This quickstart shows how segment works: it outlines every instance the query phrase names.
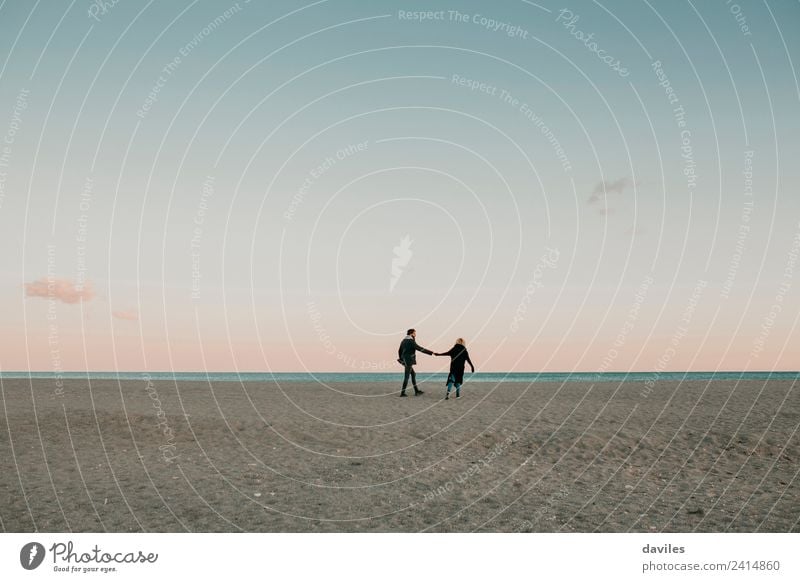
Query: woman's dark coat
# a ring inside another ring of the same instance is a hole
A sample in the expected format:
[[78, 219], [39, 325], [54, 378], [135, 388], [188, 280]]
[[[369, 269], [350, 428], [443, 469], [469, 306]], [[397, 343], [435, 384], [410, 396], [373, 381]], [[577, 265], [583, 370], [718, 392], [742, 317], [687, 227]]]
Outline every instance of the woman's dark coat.
[[460, 344], [456, 344], [448, 351], [437, 355], [450, 356], [451, 359], [449, 375], [453, 377], [455, 383], [459, 384], [463, 384], [463, 379], [465, 366], [465, 362], [469, 364], [474, 373], [474, 366], [470, 359], [469, 354], [465, 346]]

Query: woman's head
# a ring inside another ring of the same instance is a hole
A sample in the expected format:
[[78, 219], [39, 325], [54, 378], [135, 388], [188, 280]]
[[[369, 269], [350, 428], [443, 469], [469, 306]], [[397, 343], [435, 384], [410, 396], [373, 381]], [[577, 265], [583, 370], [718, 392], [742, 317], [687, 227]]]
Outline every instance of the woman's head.
[[465, 346], [465, 341], [463, 338], [459, 338], [457, 339], [456, 340], [456, 344], [459, 345]]

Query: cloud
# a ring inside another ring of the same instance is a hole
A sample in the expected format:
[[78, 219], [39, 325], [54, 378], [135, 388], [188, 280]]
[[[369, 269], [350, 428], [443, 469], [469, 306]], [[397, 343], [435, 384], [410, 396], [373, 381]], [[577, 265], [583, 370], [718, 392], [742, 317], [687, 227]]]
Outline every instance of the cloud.
[[138, 315], [135, 311], [131, 310], [119, 310], [117, 311], [112, 311], [112, 316], [118, 319], [134, 321], [138, 320]]
[[631, 178], [623, 177], [616, 180], [610, 181], [601, 181], [596, 184], [588, 200], [588, 204], [593, 204], [601, 200], [608, 193], [614, 192], [615, 193], [622, 194], [628, 187], [629, 189], [637, 185]]
[[80, 286], [76, 286], [71, 280], [55, 278], [50, 279], [46, 278], [41, 278], [30, 283], [25, 283], [25, 293], [27, 297], [37, 297], [56, 300], [69, 304], [74, 304], [83, 301], [90, 301], [95, 295], [90, 282]]

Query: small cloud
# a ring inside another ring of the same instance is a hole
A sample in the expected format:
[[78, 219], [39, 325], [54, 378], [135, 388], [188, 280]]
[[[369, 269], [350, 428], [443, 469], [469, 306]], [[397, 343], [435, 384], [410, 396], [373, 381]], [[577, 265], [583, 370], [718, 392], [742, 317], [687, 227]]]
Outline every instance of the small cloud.
[[116, 311], [112, 311], [112, 316], [118, 319], [134, 321], [138, 320], [138, 313], [132, 310], [120, 310]]
[[600, 215], [607, 215], [614, 214], [615, 210], [614, 208], [602, 208], [597, 210]]
[[30, 283], [25, 283], [25, 293], [27, 297], [37, 297], [57, 300], [69, 304], [73, 304], [83, 301], [89, 301], [95, 297], [90, 281], [83, 285], [75, 285], [71, 280], [55, 278], [51, 279], [45, 278], [41, 278]]
[[391, 266], [390, 293], [392, 292], [403, 273], [403, 270], [408, 264], [414, 254], [411, 248], [413, 241], [408, 234], [402, 238], [397, 246], [393, 247], [394, 258], [392, 259]]
[[622, 194], [626, 189], [634, 187], [637, 185], [631, 178], [623, 177], [616, 180], [610, 181], [601, 181], [596, 184], [588, 200], [588, 204], [593, 204], [603, 199], [606, 194], [614, 192], [615, 193]]

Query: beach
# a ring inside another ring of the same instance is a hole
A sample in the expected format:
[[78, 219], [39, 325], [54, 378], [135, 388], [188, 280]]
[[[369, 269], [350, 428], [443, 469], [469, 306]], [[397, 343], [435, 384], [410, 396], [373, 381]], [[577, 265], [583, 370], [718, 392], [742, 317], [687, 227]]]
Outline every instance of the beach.
[[649, 387], [640, 382], [484, 383], [466, 381], [461, 399], [444, 401], [444, 387], [438, 382], [425, 382], [423, 397], [398, 398], [399, 383], [360, 382], [323, 385], [304, 382], [217, 382], [153, 380], [143, 374], [141, 380], [3, 379], [0, 426], [0, 525], [4, 531], [217, 532], [800, 532], [800, 433], [800, 391], [793, 381], [658, 381]]

